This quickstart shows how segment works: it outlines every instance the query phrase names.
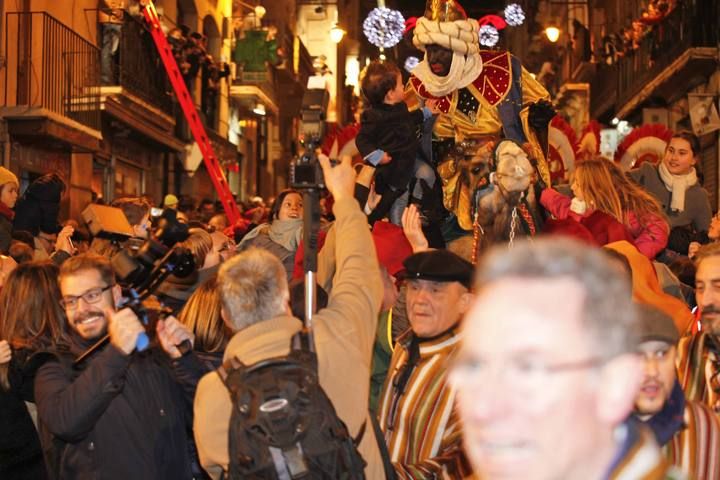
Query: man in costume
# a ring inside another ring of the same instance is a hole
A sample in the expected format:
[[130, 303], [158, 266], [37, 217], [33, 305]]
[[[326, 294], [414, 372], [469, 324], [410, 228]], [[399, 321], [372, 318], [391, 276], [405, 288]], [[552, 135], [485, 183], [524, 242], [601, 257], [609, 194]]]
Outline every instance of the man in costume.
[[720, 448], [720, 420], [709, 407], [699, 402], [686, 399], [677, 378], [676, 363], [676, 344], [680, 336], [672, 318], [668, 314], [651, 307], [640, 307], [640, 340], [638, 350], [643, 360], [643, 380], [635, 401], [634, 419], [651, 428], [667, 460], [681, 469], [689, 478], [700, 479], [720, 478], [720, 459], [716, 453]]
[[425, 52], [424, 60], [417, 65], [408, 83], [406, 100], [410, 109], [418, 107], [423, 99], [437, 99], [441, 113], [433, 128], [434, 148], [440, 155], [435, 159], [443, 185], [444, 206], [456, 215], [462, 230], [472, 230], [471, 200], [475, 186], [469, 178], [473, 164], [456, 160], [444, 161], [444, 151], [451, 150], [457, 139], [473, 145], [464, 147], [466, 159], [473, 157], [472, 151], [481, 151], [487, 142], [495, 142], [502, 137], [514, 140], [521, 144], [529, 143], [533, 158], [537, 160], [539, 172], [546, 183], [550, 185], [550, 177], [544, 155], [548, 123], [554, 115], [547, 92], [521, 65], [508, 51], [481, 50], [479, 43], [479, 23], [469, 18], [456, 0], [428, 0], [424, 17], [417, 19], [413, 39], [414, 45]]

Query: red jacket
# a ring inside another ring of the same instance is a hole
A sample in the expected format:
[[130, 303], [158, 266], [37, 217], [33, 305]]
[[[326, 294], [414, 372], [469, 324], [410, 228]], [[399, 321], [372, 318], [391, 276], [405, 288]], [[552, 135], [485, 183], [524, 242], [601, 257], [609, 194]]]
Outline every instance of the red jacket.
[[[669, 230], [668, 224], [662, 217], [655, 215], [646, 215], [641, 221], [635, 213], [631, 211], [627, 213], [628, 222], [624, 224], [632, 238], [632, 242], [636, 248], [648, 258], [652, 259], [667, 246]], [[563, 220], [569, 218], [580, 222], [592, 214], [592, 210], [587, 211], [584, 215], [580, 215], [570, 210], [571, 199], [548, 187], [541, 193], [540, 202], [544, 208], [559, 220]]]

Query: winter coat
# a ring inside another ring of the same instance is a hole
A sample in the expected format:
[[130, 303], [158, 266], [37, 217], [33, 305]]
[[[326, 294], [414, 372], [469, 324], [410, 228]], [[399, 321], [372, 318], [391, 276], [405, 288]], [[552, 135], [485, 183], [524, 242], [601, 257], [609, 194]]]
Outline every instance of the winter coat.
[[707, 191], [698, 183], [687, 188], [685, 196], [685, 208], [682, 212], [672, 211], [671, 207], [672, 193], [665, 185], [660, 177], [657, 167], [651, 164], [644, 163], [641, 167], [630, 172], [631, 177], [659, 201], [669, 220], [671, 228], [691, 226], [695, 232], [708, 232], [712, 216], [712, 212]]
[[361, 117], [361, 126], [356, 141], [358, 149], [364, 158], [377, 149], [381, 150], [389, 154], [392, 158], [390, 163], [377, 166], [376, 179], [384, 185], [392, 186], [396, 190], [405, 189], [412, 178], [415, 159], [419, 146], [417, 131], [424, 121], [424, 116], [422, 108], [409, 113], [406, 103], [401, 102], [393, 105], [384, 104], [370, 108], [364, 111]]
[[6, 216], [4, 210], [7, 210], [9, 212], [13, 212], [3, 204], [0, 207], [0, 253], [6, 255], [8, 254], [10, 246], [12, 242], [12, 234], [13, 230], [12, 215], [10, 217]]
[[[631, 210], [627, 215], [627, 222], [625, 226], [632, 237], [634, 246], [651, 260], [667, 246], [669, 230], [667, 222], [661, 217], [654, 215], [649, 215], [641, 219]], [[571, 199], [548, 187], [541, 194], [540, 202], [550, 213], [560, 220], [571, 218], [579, 221], [593, 212], [588, 210], [584, 215], [580, 215], [570, 210]]]
[[59, 178], [49, 179], [41, 177], [30, 185], [15, 206], [16, 213], [13, 224], [15, 230], [28, 231], [36, 237], [40, 231], [48, 233], [58, 233], [61, 228], [58, 221], [61, 199], [65, 186]]
[[[154, 349], [126, 356], [112, 345], [108, 344], [83, 362], [77, 369], [72, 364], [74, 356], [59, 354], [38, 369], [35, 384], [35, 398], [37, 403], [40, 436], [51, 478], [64, 479], [190, 479], [191, 473], [189, 456], [190, 400], [185, 397], [183, 389], [171, 374], [168, 357]], [[88, 346], [87, 341], [77, 352]]]
[[8, 376], [10, 383], [10, 388], [7, 392], [0, 387], [0, 476], [3, 480], [42, 479], [47, 478], [39, 438], [34, 424], [25, 402], [33, 402], [33, 383], [35, 372], [34, 363], [26, 361], [27, 356], [23, 350], [15, 350], [9, 366]]
[[[354, 199], [349, 198], [336, 202], [334, 209], [337, 220], [335, 227], [337, 238], [335, 253], [337, 265], [334, 283], [327, 308], [320, 311], [313, 317], [313, 329], [318, 360], [320, 383], [333, 403], [339, 417], [344, 421], [353, 437], [357, 436], [362, 424], [367, 426], [359, 446], [359, 451], [367, 463], [366, 475], [369, 480], [384, 478], [383, 467], [368, 415], [369, 378], [372, 350], [382, 292], [378, 263], [365, 216]], [[217, 374], [213, 372], [202, 378], [197, 388], [194, 407], [194, 433], [202, 464], [211, 477], [217, 479], [228, 466], [228, 429], [232, 406], [228, 391]], [[265, 359], [288, 354], [291, 337], [301, 329], [302, 323], [294, 317], [284, 315], [265, 320], [238, 331], [230, 341], [225, 351], [224, 360], [236, 357], [247, 365]]]

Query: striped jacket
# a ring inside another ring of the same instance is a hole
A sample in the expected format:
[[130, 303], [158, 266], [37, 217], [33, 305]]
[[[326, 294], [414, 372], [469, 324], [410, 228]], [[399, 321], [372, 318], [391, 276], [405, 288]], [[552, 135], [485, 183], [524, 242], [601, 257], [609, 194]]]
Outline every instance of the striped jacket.
[[[459, 343], [460, 337], [452, 330], [436, 338], [419, 342], [419, 357], [408, 377], [407, 368], [413, 342], [412, 332], [408, 332], [399, 338], [393, 354], [381, 398], [379, 418], [396, 474], [399, 479], [464, 478], [472, 472], [462, 450], [462, 440], [458, 413], [454, 407], [455, 393], [446, 382], [446, 368]], [[403, 389], [402, 378], [408, 378]]]
[[687, 400], [691, 400], [703, 403], [717, 413], [720, 409], [720, 403], [719, 392], [712, 388], [711, 383], [719, 381], [717, 377], [720, 366], [717, 355], [711, 347], [712, 338], [705, 332], [700, 332], [690, 336], [684, 336], [678, 343], [678, 358], [677, 362], [678, 372], [678, 378], [685, 394]]
[[678, 467], [692, 479], [720, 479], [720, 419], [714, 414], [712, 410], [702, 403], [688, 400], [685, 405], [684, 419], [685, 425], [662, 449], [666, 457], [670, 462]]
[[621, 454], [614, 462], [605, 479], [610, 480], [682, 480], [687, 478], [685, 474], [666, 462], [659, 450], [653, 434], [648, 428], [632, 429], [623, 443]]

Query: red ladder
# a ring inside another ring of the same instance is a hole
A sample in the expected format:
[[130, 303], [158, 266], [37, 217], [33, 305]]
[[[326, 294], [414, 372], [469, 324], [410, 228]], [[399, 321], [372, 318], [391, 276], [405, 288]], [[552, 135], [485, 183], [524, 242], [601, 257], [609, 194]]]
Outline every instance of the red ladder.
[[198, 145], [207, 169], [222, 203], [230, 225], [234, 225], [240, 217], [240, 212], [236, 204], [224, 173], [216, 156], [191, 96], [175, 60], [174, 56], [161, 27], [157, 12], [151, 0], [142, 10], [145, 18], [150, 27], [150, 31], [185, 117], [190, 127], [194, 138]]

